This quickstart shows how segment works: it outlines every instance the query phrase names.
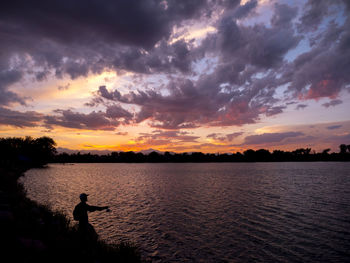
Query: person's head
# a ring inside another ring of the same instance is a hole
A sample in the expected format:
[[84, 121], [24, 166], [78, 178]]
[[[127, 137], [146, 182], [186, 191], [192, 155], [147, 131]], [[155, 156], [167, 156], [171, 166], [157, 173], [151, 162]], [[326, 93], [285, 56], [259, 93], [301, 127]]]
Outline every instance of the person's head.
[[81, 193], [79, 197], [82, 202], [86, 202], [87, 200], [87, 196], [89, 196], [85, 193]]

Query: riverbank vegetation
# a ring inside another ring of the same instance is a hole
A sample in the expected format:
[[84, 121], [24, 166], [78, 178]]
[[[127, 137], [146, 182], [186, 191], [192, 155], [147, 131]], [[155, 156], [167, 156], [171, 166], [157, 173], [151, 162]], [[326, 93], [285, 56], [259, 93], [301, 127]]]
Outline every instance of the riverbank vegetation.
[[161, 153], [154, 151], [148, 154], [144, 154], [140, 152], [111, 152], [110, 154], [100, 155], [88, 153], [83, 154], [79, 152], [70, 154], [64, 152], [60, 153], [56, 153], [55, 143], [50, 137], [43, 137], [35, 139], [27, 137], [25, 138], [0, 138], [0, 164], [12, 165], [14, 163], [19, 163], [23, 167], [28, 167], [41, 166], [46, 163], [118, 163], [173, 162], [179, 163], [182, 162], [298, 162], [331, 161], [350, 161], [350, 145], [344, 144], [339, 145], [339, 152], [334, 152], [330, 153], [330, 149], [325, 149], [319, 153], [309, 148], [301, 148], [291, 151], [274, 150], [271, 152], [265, 149], [261, 149], [257, 150], [249, 149], [243, 152], [217, 154], [211, 153], [194, 152], [190, 153], [171, 153], [169, 152]]
[[172, 153], [166, 152], [164, 153], [152, 152], [148, 155], [131, 151], [127, 152], [113, 152], [107, 155], [85, 154], [81, 154], [80, 152], [71, 154], [64, 153], [56, 154], [52, 160], [52, 162], [63, 163], [143, 163], [147, 162], [156, 163], [162, 163], [169, 162], [182, 163], [191, 162], [195, 163], [206, 162], [303, 162], [326, 161], [350, 161], [350, 145], [341, 144], [339, 153], [330, 153], [330, 149], [326, 149], [321, 152], [316, 152], [309, 148], [300, 148], [293, 151], [289, 151], [275, 150], [271, 152], [265, 149], [254, 150], [250, 149], [243, 152], [218, 154], [212, 154], [199, 152], [185, 153]]
[[50, 138], [46, 137], [34, 139], [28, 137], [24, 139], [18, 138], [0, 139], [1, 158], [0, 165], [0, 235], [1, 258], [7, 262], [88, 262], [141, 262], [140, 255], [136, 247], [127, 243], [113, 244], [108, 244], [100, 240], [93, 241], [83, 238], [77, 227], [71, 222], [67, 216], [59, 212], [54, 212], [48, 207], [37, 203], [27, 198], [23, 186], [18, 183], [18, 179], [28, 169], [45, 165], [56, 153], [54, 141]]

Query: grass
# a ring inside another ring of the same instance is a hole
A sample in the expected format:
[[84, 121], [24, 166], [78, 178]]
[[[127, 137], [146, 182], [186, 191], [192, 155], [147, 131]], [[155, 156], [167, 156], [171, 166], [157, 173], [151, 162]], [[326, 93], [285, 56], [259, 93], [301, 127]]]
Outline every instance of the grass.
[[108, 244], [101, 240], [93, 241], [83, 238], [77, 227], [73, 226], [68, 217], [62, 213], [58, 212], [54, 212], [48, 207], [37, 203], [27, 198], [24, 188], [17, 180], [23, 173], [24, 169], [17, 168], [7, 169], [0, 168], [0, 220], [1, 240], [0, 247], [2, 251], [1, 257], [9, 262], [93, 262], [141, 262], [141, 258], [138, 249], [134, 245], [126, 243], [114, 244]]

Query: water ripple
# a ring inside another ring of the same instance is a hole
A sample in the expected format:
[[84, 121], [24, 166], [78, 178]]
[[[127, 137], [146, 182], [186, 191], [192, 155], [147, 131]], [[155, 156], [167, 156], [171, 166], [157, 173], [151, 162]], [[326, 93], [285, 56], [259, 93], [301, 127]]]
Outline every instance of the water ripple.
[[81, 192], [89, 192], [89, 203], [97, 205], [110, 205], [111, 213], [97, 212], [90, 214], [90, 220], [102, 238], [110, 242], [129, 241], [139, 246], [144, 259], [154, 262], [341, 262], [350, 261], [349, 249], [350, 245], [350, 163], [257, 163], [255, 164], [96, 164], [52, 165], [47, 169], [33, 169], [27, 172], [23, 180], [30, 198], [49, 205], [58, 210], [64, 211], [70, 216]]

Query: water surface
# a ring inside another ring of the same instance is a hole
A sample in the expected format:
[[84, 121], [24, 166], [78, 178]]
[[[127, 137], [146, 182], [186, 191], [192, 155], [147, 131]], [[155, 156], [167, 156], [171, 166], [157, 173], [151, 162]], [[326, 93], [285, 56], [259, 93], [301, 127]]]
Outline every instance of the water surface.
[[22, 180], [30, 198], [49, 205], [54, 209], [63, 211], [72, 218], [72, 209], [79, 201], [79, 193], [85, 192], [90, 194], [88, 203], [95, 205], [110, 205], [112, 212], [90, 212], [90, 221], [102, 238], [110, 242], [131, 241], [139, 247], [144, 258], [157, 262], [316, 262], [345, 262], [350, 260], [350, 163], [201, 163], [199, 164], [74, 164], [70, 165], [52, 164], [46, 169], [30, 169]]

